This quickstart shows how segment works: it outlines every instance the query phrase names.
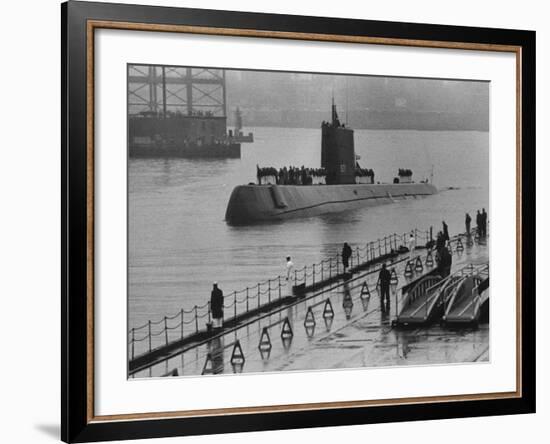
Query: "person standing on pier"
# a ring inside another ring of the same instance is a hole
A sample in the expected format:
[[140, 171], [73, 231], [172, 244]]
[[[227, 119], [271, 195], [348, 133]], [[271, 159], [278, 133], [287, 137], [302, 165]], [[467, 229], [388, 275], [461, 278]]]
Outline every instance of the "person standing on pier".
[[349, 265], [349, 260], [352, 255], [352, 250], [350, 246], [349, 246], [347, 242], [345, 242], [342, 251], [341, 255], [342, 257], [342, 262], [344, 270], [345, 274]]
[[476, 219], [476, 226], [477, 234], [480, 238], [482, 235], [482, 216], [479, 210], [477, 210]]
[[440, 274], [443, 278], [449, 276], [451, 270], [452, 262], [452, 256], [449, 251], [448, 247], [446, 245], [437, 253], [438, 259], [438, 270]]
[[218, 283], [214, 281], [213, 288], [211, 295], [210, 305], [213, 321], [214, 327], [219, 328], [223, 327], [223, 311], [224, 299], [222, 290], [218, 287]]
[[469, 213], [466, 213], [465, 219], [466, 233], [468, 237], [470, 234], [471, 221], [471, 217], [470, 217]]
[[391, 275], [390, 271], [386, 268], [386, 264], [383, 262], [379, 275], [379, 279], [381, 303], [383, 311], [387, 304], [389, 307], [390, 297], [390, 287]]
[[442, 221], [443, 231], [444, 240], [447, 241], [451, 240], [450, 239], [449, 235], [448, 226], [445, 221]]
[[482, 237], [486, 237], [487, 235], [487, 214], [485, 210], [485, 208], [483, 208], [481, 213]]
[[443, 232], [439, 231], [437, 235], [436, 242], [436, 251], [440, 252], [439, 251], [445, 246], [446, 241], [445, 241]]
[[294, 279], [295, 275], [294, 270], [294, 265], [292, 261], [290, 256], [287, 256], [286, 261], [286, 278], [288, 289], [288, 294], [289, 296], [293, 294]]

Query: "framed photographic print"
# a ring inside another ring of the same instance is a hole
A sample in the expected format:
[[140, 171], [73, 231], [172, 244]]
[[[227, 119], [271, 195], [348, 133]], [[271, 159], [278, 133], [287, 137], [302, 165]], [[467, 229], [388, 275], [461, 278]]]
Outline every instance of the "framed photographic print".
[[74, 442], [236, 432], [535, 412], [535, 33], [527, 31], [80, 2], [62, 4], [62, 223], [62, 440]]

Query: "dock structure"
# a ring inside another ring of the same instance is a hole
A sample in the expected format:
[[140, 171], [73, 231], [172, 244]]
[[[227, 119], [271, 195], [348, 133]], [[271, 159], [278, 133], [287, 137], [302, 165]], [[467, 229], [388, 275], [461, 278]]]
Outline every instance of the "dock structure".
[[468, 274], [464, 277], [445, 301], [443, 308], [444, 312], [442, 320], [447, 325], [468, 324], [477, 323], [483, 313], [488, 311], [489, 293], [489, 263], [467, 270]]
[[428, 323], [436, 318], [448, 323], [465, 323], [478, 321], [482, 304], [481, 297], [478, 293], [483, 286], [482, 282], [487, 280], [485, 288], [488, 288], [488, 278], [489, 268], [488, 263], [475, 266], [471, 263], [458, 269], [445, 278], [432, 272], [422, 276], [406, 291], [403, 306], [395, 321], [398, 326], [413, 326]]
[[[223, 324], [225, 330], [235, 327], [300, 299], [315, 291], [348, 278], [353, 275], [372, 268], [385, 261], [401, 264], [405, 259], [397, 260], [408, 238], [408, 233], [394, 234], [354, 247], [349, 262], [349, 267], [345, 271], [339, 253], [320, 262], [294, 270], [293, 280], [287, 281], [282, 275], [227, 294], [224, 298], [224, 317]], [[188, 347], [193, 346], [214, 336], [217, 332], [210, 328], [212, 317], [210, 302], [206, 301], [203, 305], [187, 309], [182, 309], [178, 312], [133, 328], [129, 332], [129, 371], [132, 372], [179, 352]], [[414, 234], [417, 239], [417, 247], [421, 252], [431, 240], [431, 229], [422, 230], [414, 229]]]
[[[200, 330], [196, 318], [190, 318], [197, 330], [194, 334], [169, 342], [148, 351], [130, 360], [129, 377], [163, 376], [176, 368], [179, 376], [186, 375], [273, 371], [300, 369], [350, 367], [357, 358], [348, 356], [355, 348], [353, 338], [348, 344], [341, 336], [368, 335], [372, 343], [362, 351], [370, 350], [368, 362], [358, 363], [357, 366], [394, 364], [395, 356], [379, 352], [386, 347], [389, 337], [399, 342], [411, 335], [430, 337], [432, 329], [452, 341], [458, 340], [435, 320], [442, 320], [441, 313], [452, 313], [466, 299], [453, 296], [462, 269], [476, 269], [481, 276], [485, 267], [488, 273], [486, 245], [461, 235], [450, 240], [454, 250], [453, 271], [448, 278], [438, 280], [431, 250], [422, 248], [415, 252], [412, 266], [408, 254], [395, 251], [389, 256], [383, 254], [363, 262], [355, 260], [353, 272], [324, 276], [324, 280], [313, 281], [313, 266], [303, 274], [308, 279], [301, 288], [299, 280], [292, 295], [283, 296], [226, 320], [222, 330]], [[399, 318], [403, 321], [413, 293], [417, 294], [415, 307], [428, 314], [429, 322], [424, 321], [417, 324], [419, 331], [399, 330]], [[392, 269], [391, 302], [386, 306], [380, 300], [378, 277], [382, 260]], [[474, 340], [483, 342], [472, 345], [472, 356], [463, 357], [462, 347], [457, 348], [457, 362], [476, 360], [480, 347], [486, 352], [488, 348], [488, 330], [481, 326]], [[485, 297], [474, 298], [473, 308], [482, 307], [488, 301], [488, 289], [476, 280], [478, 292]], [[334, 345], [334, 341], [339, 342], [338, 353], [328, 356], [323, 350]], [[407, 353], [406, 363], [415, 363]], [[441, 303], [441, 294], [445, 295], [446, 304]], [[228, 300], [240, 301], [231, 294]], [[422, 261], [422, 270], [414, 265]], [[463, 249], [456, 245], [467, 245]], [[208, 319], [208, 313], [202, 317]]]

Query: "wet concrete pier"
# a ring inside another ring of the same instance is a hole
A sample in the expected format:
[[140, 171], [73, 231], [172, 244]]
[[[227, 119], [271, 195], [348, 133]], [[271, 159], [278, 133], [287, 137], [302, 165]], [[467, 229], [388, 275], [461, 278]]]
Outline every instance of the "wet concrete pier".
[[[415, 328], [402, 329], [395, 326], [395, 322], [402, 308], [405, 297], [402, 290], [434, 268], [426, 264], [427, 250], [416, 250], [415, 255], [422, 263], [422, 270], [415, 270], [411, 276], [405, 277], [405, 266], [409, 257], [408, 253], [391, 257], [390, 269], [395, 268], [399, 283], [391, 286], [390, 305], [381, 303], [377, 285], [379, 264], [356, 271], [348, 280], [335, 282], [305, 292], [302, 297], [286, 305], [275, 307], [271, 311], [259, 313], [238, 325], [228, 326], [221, 332], [207, 339], [182, 347], [181, 351], [156, 360], [153, 364], [136, 369], [130, 376], [135, 378], [248, 372], [268, 372], [405, 365], [427, 365], [484, 361], [489, 360], [489, 324], [482, 322], [473, 326], [444, 327], [435, 322]], [[467, 242], [463, 239], [464, 251], [453, 250], [453, 272], [467, 265], [481, 265], [488, 263], [488, 249], [486, 241]]]

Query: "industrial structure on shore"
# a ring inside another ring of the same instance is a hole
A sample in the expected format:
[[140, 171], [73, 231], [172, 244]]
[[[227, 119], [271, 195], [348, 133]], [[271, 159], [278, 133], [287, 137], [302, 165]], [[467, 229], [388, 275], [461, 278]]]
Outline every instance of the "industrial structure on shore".
[[412, 172], [408, 170], [400, 170], [399, 176], [394, 179], [392, 184], [374, 182], [374, 174], [369, 174], [369, 183], [357, 183], [358, 172], [363, 171], [358, 165], [354, 144], [354, 132], [339, 121], [335, 105], [333, 102], [331, 122], [322, 122], [321, 165], [325, 178], [324, 184], [314, 183], [302, 171], [297, 180], [286, 181], [286, 170], [279, 174], [274, 174], [265, 181], [259, 179], [257, 184], [241, 185], [234, 188], [227, 206], [225, 220], [230, 225], [244, 225], [264, 221], [278, 220], [299, 217], [307, 217], [327, 213], [393, 202], [397, 200], [427, 196], [437, 193], [436, 187], [426, 181], [416, 183], [412, 181]]
[[241, 130], [243, 118], [235, 132], [227, 129], [226, 81], [225, 70], [221, 69], [195, 68], [159, 65], [128, 65], [128, 148], [130, 157], [176, 157], [199, 158], [241, 158], [241, 142], [253, 142], [253, 134], [244, 135]]

